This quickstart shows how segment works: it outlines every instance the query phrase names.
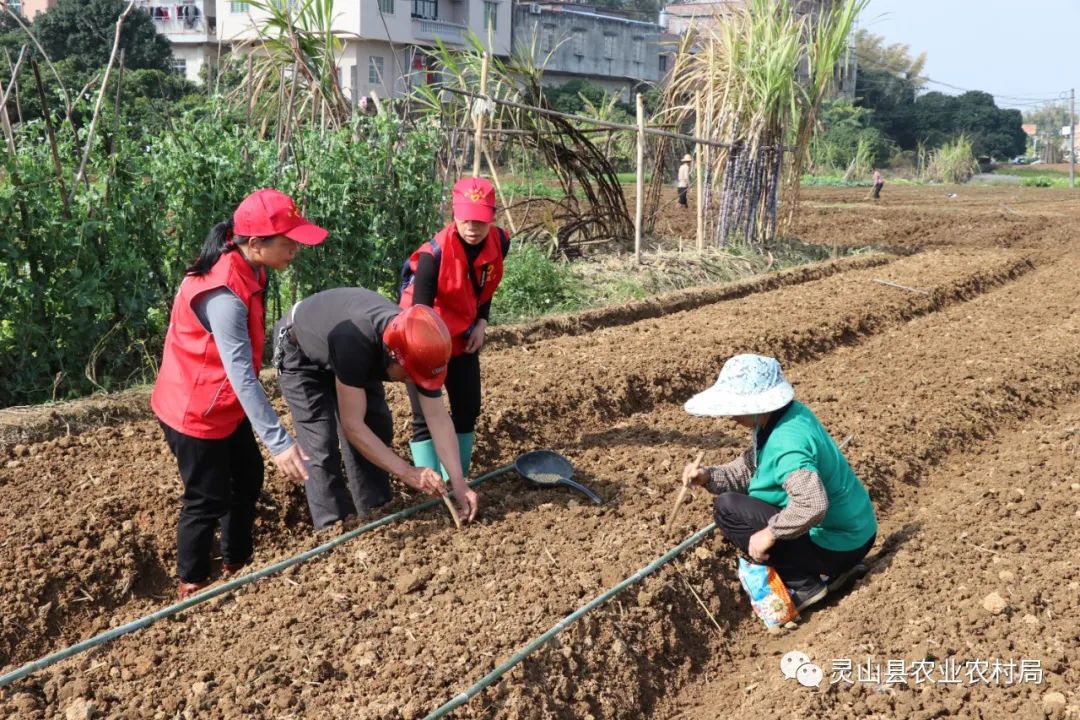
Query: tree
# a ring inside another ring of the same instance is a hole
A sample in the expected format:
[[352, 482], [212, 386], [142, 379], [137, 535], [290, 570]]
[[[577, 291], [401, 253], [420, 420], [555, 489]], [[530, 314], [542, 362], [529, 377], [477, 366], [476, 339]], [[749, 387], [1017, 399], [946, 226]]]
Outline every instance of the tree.
[[1003, 158], [1024, 153], [1026, 145], [1026, 136], [1022, 128], [1022, 116], [1019, 110], [998, 108], [990, 94], [979, 91], [970, 91], [957, 96], [949, 96], [939, 92], [926, 93], [916, 100], [913, 114], [916, 136], [929, 147], [936, 147], [963, 134], [971, 141], [973, 151], [976, 155]]
[[901, 43], [885, 44], [884, 38], [860, 28], [853, 37], [858, 65], [858, 72], [855, 92], [857, 105], [874, 110], [871, 120], [872, 126], [877, 128], [904, 149], [913, 149], [916, 142], [912, 114], [913, 106], [917, 94], [924, 87], [926, 79], [922, 74], [926, 61], [926, 53], [912, 57], [909, 46]]
[[[53, 61], [70, 59], [75, 70], [84, 70], [104, 67], [108, 62], [114, 39], [116, 22], [127, 6], [127, 0], [57, 0], [56, 5], [35, 18], [33, 28], [44, 50]], [[167, 39], [158, 34], [148, 13], [136, 10], [127, 16], [122, 29], [120, 45], [125, 54], [125, 66], [130, 69], [151, 69], [170, 71], [172, 60], [171, 47]]]

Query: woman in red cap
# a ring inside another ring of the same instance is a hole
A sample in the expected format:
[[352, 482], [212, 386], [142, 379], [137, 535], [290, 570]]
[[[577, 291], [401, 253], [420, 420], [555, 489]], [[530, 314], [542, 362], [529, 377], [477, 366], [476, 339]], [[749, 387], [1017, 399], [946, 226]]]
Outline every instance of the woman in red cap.
[[160, 369], [150, 401], [179, 467], [184, 489], [177, 531], [177, 561], [180, 600], [208, 585], [211, 572], [211, 548], [215, 527], [220, 525], [223, 568], [230, 575], [251, 561], [255, 507], [264, 479], [263, 459], [254, 438], [253, 427], [284, 475], [297, 482], [306, 480], [305, 455], [280, 424], [258, 379], [264, 344], [264, 293], [267, 281], [266, 268], [285, 270], [295, 258], [300, 245], [318, 245], [328, 232], [302, 218], [293, 200], [274, 189], [261, 189], [244, 198], [230, 220], [215, 225], [206, 238], [198, 258], [187, 268], [173, 305]]
[[431, 308], [418, 306], [405, 310], [373, 291], [361, 288], [337, 288], [316, 293], [296, 304], [275, 326], [275, 360], [282, 392], [292, 414], [298, 438], [310, 457], [305, 491], [314, 526], [320, 530], [352, 517], [363, 517], [392, 498], [389, 473], [399, 476], [408, 486], [435, 496], [447, 493], [443, 479], [432, 469], [412, 466], [392, 451], [393, 425], [383, 386], [384, 382], [405, 382], [411, 395], [415, 395], [448, 472], [463, 517], [470, 520], [476, 516], [477, 496], [466, 484], [460, 468], [455, 433], [441, 394], [451, 350], [451, 338], [445, 324]]
[[[481, 405], [481, 379], [479, 352], [484, 342], [492, 298], [502, 278], [504, 259], [509, 249], [509, 235], [494, 224], [495, 190], [487, 179], [470, 177], [459, 180], [453, 188], [453, 220], [436, 235], [414, 252], [403, 269], [400, 304], [404, 309], [414, 305], [431, 306], [446, 323], [452, 338], [452, 356], [448, 366], [446, 385], [464, 475], [468, 475], [474, 441], [474, 432]], [[439, 461], [416, 394], [410, 393], [413, 411], [412, 455], [416, 465], [438, 469]]]

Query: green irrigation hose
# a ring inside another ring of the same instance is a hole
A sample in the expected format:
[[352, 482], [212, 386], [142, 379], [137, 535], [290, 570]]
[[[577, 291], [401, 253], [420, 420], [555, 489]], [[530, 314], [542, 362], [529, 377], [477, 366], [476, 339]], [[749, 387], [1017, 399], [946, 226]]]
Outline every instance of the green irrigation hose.
[[[130, 623], [118, 627], [29, 663], [16, 670], [0, 676], [0, 689], [5, 687], [27, 676], [80, 653], [124, 635], [146, 627], [157, 621], [177, 614], [192, 607], [322, 554], [367, 532], [411, 516], [427, 509], [444, 504], [441, 499], [434, 499], [405, 509], [352, 530], [310, 550], [202, 592], [192, 597], [164, 608]], [[513, 464], [497, 468], [468, 483], [473, 487], [513, 469]]]
[[500, 677], [542, 646], [557, 634], [593, 609], [602, 604], [630, 585], [638, 582], [672, 560], [686, 549], [700, 541], [717, 527], [712, 523], [704, 527], [660, 557], [595, 598], [587, 604], [565, 617], [547, 631], [533, 640], [465, 691], [427, 715], [424, 720], [433, 720], [444, 717], [451, 711], [465, 704], [473, 697], [487, 687], [497, 681]]

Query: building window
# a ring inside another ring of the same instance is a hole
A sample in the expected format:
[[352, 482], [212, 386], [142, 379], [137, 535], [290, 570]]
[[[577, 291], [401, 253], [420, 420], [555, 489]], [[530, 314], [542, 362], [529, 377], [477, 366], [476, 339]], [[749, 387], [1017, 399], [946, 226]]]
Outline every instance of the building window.
[[615, 52], [616, 36], [613, 34], [604, 34], [604, 57], [610, 59], [615, 57]]
[[659, 70], [662, 74], [667, 71], [668, 57], [666, 54], [659, 54]]
[[171, 68], [173, 73], [181, 77], [186, 77], [186, 60], [182, 58], [176, 58], [174, 57], [171, 62]]
[[432, 20], [437, 19], [437, 0], [413, 0], [412, 16], [416, 18]]
[[7, 3], [8, 8], [13, 12], [21, 16], [22, 16], [22, 4], [21, 0], [9, 0]]
[[237, 2], [233, 1], [235, 2], [230, 2], [230, 12], [234, 14], [247, 14], [249, 11], [249, 2]]
[[545, 53], [551, 53], [555, 47], [555, 37], [556, 27], [554, 24], [546, 23], [542, 26], [541, 37], [541, 51]]
[[585, 37], [586, 33], [584, 29], [573, 29], [573, 53], [578, 56], [583, 57], [585, 54]]
[[633, 39], [633, 61], [636, 63], [642, 63], [644, 58], [644, 38], [636, 35]]
[[383, 83], [384, 59], [382, 56], [369, 56], [368, 71], [368, 83], [371, 85], [379, 85]]
[[497, 15], [498, 3], [490, 0], [485, 0], [484, 5], [484, 13], [485, 29], [497, 30]]
[[394, 0], [378, 0], [378, 7], [380, 12], [384, 14], [393, 14], [395, 9], [394, 4]]

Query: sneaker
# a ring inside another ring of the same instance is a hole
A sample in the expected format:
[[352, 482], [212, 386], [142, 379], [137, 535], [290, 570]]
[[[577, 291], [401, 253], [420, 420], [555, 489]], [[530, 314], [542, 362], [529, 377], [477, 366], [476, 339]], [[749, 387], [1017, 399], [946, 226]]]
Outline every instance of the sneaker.
[[828, 586], [823, 583], [818, 583], [799, 590], [788, 587], [789, 594], [798, 612], [802, 612], [805, 609], [819, 602], [825, 598], [829, 591]]
[[178, 588], [178, 600], [182, 601], [204, 589], [211, 584], [207, 581], [196, 583], [191, 583], [180, 581]]
[[848, 570], [833, 577], [825, 579], [827, 586], [829, 592], [835, 592], [841, 589], [856, 577], [860, 577], [868, 572], [868, 567], [864, 564], [860, 562]]

